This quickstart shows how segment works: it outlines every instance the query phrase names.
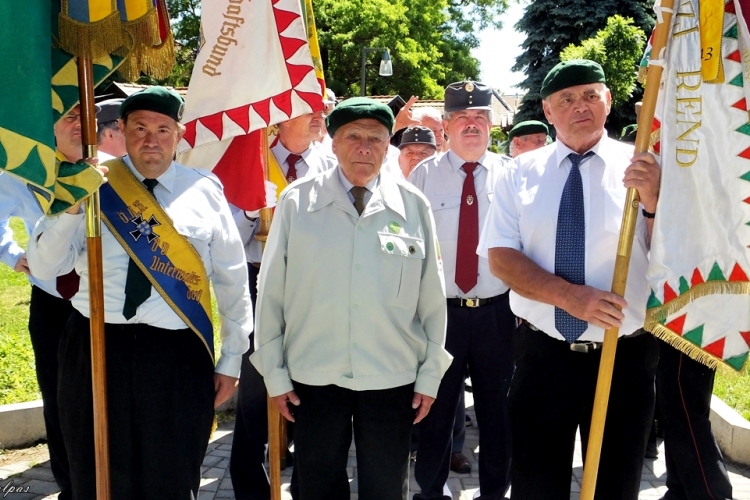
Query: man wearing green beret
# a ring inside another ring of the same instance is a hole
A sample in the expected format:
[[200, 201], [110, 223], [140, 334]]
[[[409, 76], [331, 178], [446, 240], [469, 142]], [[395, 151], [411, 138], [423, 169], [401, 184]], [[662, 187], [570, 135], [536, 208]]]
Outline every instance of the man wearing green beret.
[[[184, 105], [181, 95], [162, 87], [152, 87], [128, 97], [119, 107], [119, 130], [125, 137], [127, 154], [99, 167], [109, 180], [101, 188], [103, 279], [111, 490], [113, 499], [182, 499], [198, 497], [201, 469], [211, 429], [215, 408], [232, 395], [253, 324], [243, 246], [218, 179], [208, 171], [187, 168], [172, 161], [184, 128], [179, 122]], [[29, 267], [45, 280], [74, 270], [81, 275], [80, 289], [71, 301], [74, 309], [60, 342], [59, 393], [60, 419], [70, 465], [73, 495], [76, 500], [96, 500], [91, 377], [89, 275], [84, 215], [79, 205], [59, 216], [42, 218], [29, 242]], [[221, 357], [215, 362], [209, 279], [213, 287], [221, 322]]]
[[542, 122], [534, 120], [519, 122], [512, 128], [508, 134], [508, 152], [512, 158], [529, 151], [532, 151], [545, 145], [546, 143], [549, 131], [547, 125]]
[[[557, 142], [521, 156], [499, 178], [478, 252], [489, 256], [492, 272], [511, 287], [511, 309], [521, 320], [514, 339], [516, 369], [510, 389], [510, 417], [513, 434], [511, 475], [512, 498], [527, 500], [558, 500], [570, 497], [572, 465], [576, 432], [580, 431], [584, 451], [587, 446], [604, 331], [611, 326], [619, 327], [619, 338], [595, 497], [610, 500], [637, 500], [644, 455], [654, 407], [654, 377], [658, 353], [655, 339], [642, 329], [649, 292], [646, 277], [649, 244], [659, 190], [660, 168], [651, 154], [633, 155], [633, 147], [608, 138], [604, 126], [612, 101], [601, 66], [590, 60], [562, 61], [549, 72], [541, 88], [545, 116], [557, 131]], [[638, 189], [642, 210], [638, 217], [625, 297], [610, 293], [626, 191], [626, 187]]]
[[326, 120], [338, 166], [316, 176], [299, 180], [280, 194], [260, 270], [253, 363], [282, 414], [295, 424], [295, 463], [301, 500], [342, 500], [350, 498], [347, 459], [353, 429], [357, 452], [358, 495], [361, 500], [407, 500], [408, 490], [408, 462], [411, 427], [428, 413], [452, 357], [444, 350], [446, 311], [444, 286], [434, 223], [426, 198], [415, 188], [381, 169], [394, 119], [389, 107], [367, 98], [351, 98], [338, 105]]

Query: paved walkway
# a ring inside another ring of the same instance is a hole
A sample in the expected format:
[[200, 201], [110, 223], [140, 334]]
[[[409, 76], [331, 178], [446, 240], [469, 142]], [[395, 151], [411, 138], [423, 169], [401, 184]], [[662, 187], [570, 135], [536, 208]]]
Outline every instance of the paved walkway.
[[[0, 467], [0, 499], [11, 500], [48, 500], [57, 498], [57, 488], [47, 461], [40, 464], [21, 462]], [[231, 448], [233, 423], [221, 426], [215, 433], [209, 446], [204, 462], [199, 500], [234, 499], [228, 467]], [[478, 430], [476, 426], [467, 428], [464, 453], [472, 463], [474, 469], [468, 474], [458, 474], [451, 472], [448, 481], [454, 500], [470, 500], [478, 489], [477, 459], [478, 455]], [[665, 483], [666, 476], [663, 444], [660, 444], [658, 460], [645, 460], [639, 500], [659, 500], [666, 491]], [[750, 471], [730, 466], [729, 472], [734, 491], [734, 497], [738, 500], [750, 500]], [[577, 441], [571, 485], [571, 500], [579, 500], [582, 469], [580, 441]], [[350, 450], [348, 473], [351, 480], [352, 499], [357, 499], [356, 461], [354, 450]], [[283, 500], [291, 500], [288, 489], [292, 469], [288, 468], [282, 472]], [[475, 421], [471, 395], [467, 393], [467, 413]], [[410, 484], [410, 492], [418, 489], [413, 477], [413, 464]]]

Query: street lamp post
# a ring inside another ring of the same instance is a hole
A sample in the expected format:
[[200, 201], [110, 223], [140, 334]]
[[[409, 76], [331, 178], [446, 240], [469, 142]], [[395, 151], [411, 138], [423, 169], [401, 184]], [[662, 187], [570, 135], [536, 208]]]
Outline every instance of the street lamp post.
[[390, 76], [393, 74], [392, 67], [392, 63], [389, 52], [387, 48], [380, 48], [362, 47], [361, 72], [361, 96], [366, 96], [366, 55], [368, 52], [379, 51], [383, 52], [382, 58], [380, 63], [379, 74], [381, 76]]

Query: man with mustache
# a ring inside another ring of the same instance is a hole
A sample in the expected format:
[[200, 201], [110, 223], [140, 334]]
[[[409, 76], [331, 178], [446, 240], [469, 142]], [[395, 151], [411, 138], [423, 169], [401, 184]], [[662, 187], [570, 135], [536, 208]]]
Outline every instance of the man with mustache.
[[[268, 500], [270, 496], [269, 481], [264, 466], [267, 437], [267, 394], [263, 379], [248, 358], [254, 351], [254, 334], [251, 334], [249, 351], [242, 357], [242, 368], [238, 391], [238, 399], [230, 462], [230, 471], [236, 500]], [[313, 143], [325, 129], [323, 111], [303, 115], [279, 124], [279, 134], [271, 150], [273, 155], [270, 178], [277, 181], [281, 189], [298, 179], [316, 175], [335, 166], [335, 159], [325, 154], [321, 149], [314, 147]], [[254, 238], [259, 226], [259, 212], [248, 212], [237, 209], [233, 215], [245, 247], [253, 307], [257, 299], [257, 281], [262, 253], [262, 243]], [[276, 198], [276, 185], [267, 181], [267, 207], [275, 206]], [[292, 484], [292, 493], [296, 498], [296, 477]]]
[[479, 233], [489, 209], [495, 182], [509, 160], [486, 150], [490, 141], [492, 89], [482, 83], [467, 81], [450, 84], [446, 89], [444, 127], [450, 141], [448, 153], [427, 160], [416, 167], [408, 179], [429, 198], [435, 219], [444, 266], [448, 311], [446, 348], [455, 359], [443, 378], [433, 409], [420, 425], [415, 477], [421, 489], [414, 500], [451, 498], [442, 491], [449, 473], [452, 430], [467, 367], [472, 381], [477, 421], [480, 428], [479, 491], [483, 500], [502, 499], [509, 485], [510, 439], [507, 411], [507, 393], [513, 371], [512, 336], [516, 321], [508, 305], [508, 286], [490, 273], [488, 260], [476, 254]]
[[[202, 464], [211, 431], [215, 408], [230, 397], [235, 389], [253, 321], [243, 247], [219, 180], [208, 171], [185, 167], [173, 161], [176, 146], [186, 129], [179, 123], [185, 103], [178, 93], [157, 85], [129, 96], [119, 107], [119, 131], [125, 136], [127, 155], [107, 162], [99, 169], [109, 177], [100, 189], [102, 218], [101, 243], [103, 274], [111, 498], [117, 500], [137, 498], [155, 500], [197, 498]], [[59, 216], [42, 218], [29, 241], [28, 259], [31, 272], [46, 280], [75, 269], [81, 276], [81, 288], [72, 300], [73, 310], [59, 344], [59, 390], [60, 420], [70, 465], [73, 499], [96, 500], [93, 410], [91, 379], [89, 273], [84, 212], [79, 204]], [[221, 357], [215, 362], [209, 279], [212, 285], [221, 323]]]
[[[493, 273], [511, 286], [511, 307], [521, 320], [514, 336], [516, 369], [510, 389], [510, 416], [513, 433], [512, 472], [512, 498], [524, 500], [560, 500], [569, 498], [576, 431], [580, 431], [585, 459], [604, 331], [614, 325], [620, 329], [595, 497], [610, 500], [637, 500], [646, 445], [654, 408], [654, 376], [658, 357], [657, 340], [642, 329], [650, 290], [646, 281], [649, 243], [659, 191], [660, 168], [650, 153], [633, 154], [633, 148], [608, 138], [604, 125], [611, 108], [611, 97], [601, 65], [589, 60], [572, 60], [559, 63], [546, 75], [540, 91], [545, 117], [556, 128], [557, 142], [520, 156], [501, 174], [479, 247], [480, 253], [488, 256]], [[642, 214], [638, 214], [625, 297], [610, 293], [627, 187], [638, 189]]]

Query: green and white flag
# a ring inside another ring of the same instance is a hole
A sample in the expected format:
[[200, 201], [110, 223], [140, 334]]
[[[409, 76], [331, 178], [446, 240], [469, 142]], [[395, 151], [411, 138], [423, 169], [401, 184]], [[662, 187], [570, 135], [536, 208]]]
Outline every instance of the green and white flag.
[[[74, 164], [56, 161], [53, 126], [55, 122], [78, 103], [77, 67], [73, 56], [56, 47], [57, 17], [60, 2], [40, 2], [2, 1], [0, 5], [0, 84], [3, 104], [0, 108], [0, 169], [24, 179], [45, 213], [57, 214], [89, 196], [101, 183], [101, 176], [91, 167], [82, 163]], [[94, 80], [96, 85], [113, 72], [121, 62], [122, 57], [106, 57], [94, 60]]]
[[746, 363], [750, 349], [750, 186], [750, 126], [748, 114], [750, 40], [739, 1], [688, 0], [678, 5], [669, 39], [664, 71], [651, 140], [654, 151], [660, 155], [662, 182], [653, 234], [648, 278], [651, 289], [646, 329], [697, 360], [714, 368], [724, 363], [739, 371]]

